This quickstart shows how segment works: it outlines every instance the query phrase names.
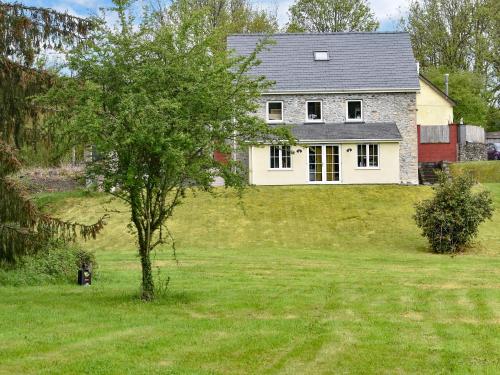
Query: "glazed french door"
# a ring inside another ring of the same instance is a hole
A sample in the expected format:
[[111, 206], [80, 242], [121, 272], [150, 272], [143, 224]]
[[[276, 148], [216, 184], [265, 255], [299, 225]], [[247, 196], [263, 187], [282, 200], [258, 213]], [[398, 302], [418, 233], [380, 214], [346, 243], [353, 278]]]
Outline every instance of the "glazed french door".
[[309, 181], [312, 183], [331, 183], [340, 182], [340, 146], [336, 145], [319, 145], [309, 147]]

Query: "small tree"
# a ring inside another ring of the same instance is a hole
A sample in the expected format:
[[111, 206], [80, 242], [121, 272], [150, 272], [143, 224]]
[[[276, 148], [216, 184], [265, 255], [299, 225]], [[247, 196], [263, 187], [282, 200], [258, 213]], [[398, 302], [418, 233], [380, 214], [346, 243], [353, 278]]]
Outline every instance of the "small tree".
[[139, 255], [142, 268], [142, 299], [149, 300], [154, 299], [154, 287], [150, 254], [164, 239], [168, 231], [165, 225], [189, 187], [209, 189], [215, 176], [222, 176], [228, 186], [244, 187], [246, 179], [244, 168], [236, 162], [220, 163], [213, 159], [214, 150], [230, 153], [233, 146], [259, 139], [278, 138], [285, 141], [291, 138], [286, 129], [272, 129], [254, 114], [261, 91], [269, 85], [263, 78], [249, 75], [248, 71], [257, 63], [256, 56], [262, 45], [247, 57], [234, 57], [227, 51], [220, 48], [220, 39], [217, 30], [207, 30], [204, 23], [205, 15], [197, 12], [185, 14], [175, 23], [167, 23], [155, 14], [144, 14], [140, 26], [135, 25], [129, 11], [129, 1], [116, 0], [119, 26], [113, 29], [105, 26], [97, 31], [86, 45], [73, 50], [67, 57], [74, 76], [53, 87], [42, 100], [55, 116], [51, 119], [64, 132], [72, 134], [79, 142], [94, 145], [103, 158], [92, 165], [92, 172], [104, 179], [104, 189], [125, 202], [130, 209], [132, 226], [137, 237]]
[[433, 251], [437, 253], [455, 253], [463, 250], [469, 245], [471, 240], [477, 235], [479, 225], [487, 219], [491, 219], [493, 211], [492, 199], [488, 191], [481, 191], [474, 193], [472, 189], [475, 183], [472, 177], [464, 174], [452, 178], [443, 172], [438, 172], [439, 184], [434, 188], [435, 194], [433, 198], [421, 202], [416, 205], [416, 212], [414, 217], [418, 227], [422, 229], [422, 234], [427, 238]]

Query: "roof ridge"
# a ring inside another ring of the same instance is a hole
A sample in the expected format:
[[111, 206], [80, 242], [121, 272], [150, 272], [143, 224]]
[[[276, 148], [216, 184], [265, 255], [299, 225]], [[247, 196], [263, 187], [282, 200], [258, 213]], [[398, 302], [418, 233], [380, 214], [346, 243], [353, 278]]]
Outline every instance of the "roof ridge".
[[250, 33], [236, 33], [230, 34], [227, 36], [300, 36], [323, 35], [340, 35], [363, 34], [410, 34], [405, 31], [365, 31], [367, 32], [359, 31], [350, 31], [348, 32], [304, 32], [302, 33], [298, 32], [288, 33], [284, 32], [272, 33], [265, 33], [261, 32], [261, 33], [256, 32]]

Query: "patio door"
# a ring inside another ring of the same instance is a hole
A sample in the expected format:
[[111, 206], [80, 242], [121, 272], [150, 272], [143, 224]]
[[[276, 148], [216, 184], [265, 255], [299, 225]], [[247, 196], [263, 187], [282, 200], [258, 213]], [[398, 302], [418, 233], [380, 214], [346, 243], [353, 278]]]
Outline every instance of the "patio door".
[[340, 145], [319, 145], [309, 147], [309, 181], [312, 183], [336, 183], [340, 182]]

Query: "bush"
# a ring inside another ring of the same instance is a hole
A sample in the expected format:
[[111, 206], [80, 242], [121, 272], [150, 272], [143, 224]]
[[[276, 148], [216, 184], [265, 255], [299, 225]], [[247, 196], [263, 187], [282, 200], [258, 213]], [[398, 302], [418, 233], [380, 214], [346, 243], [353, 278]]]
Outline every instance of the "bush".
[[492, 199], [488, 191], [480, 191], [475, 193], [471, 190], [475, 184], [473, 177], [465, 174], [452, 177], [443, 172], [438, 173], [439, 183], [434, 189], [436, 195], [431, 199], [416, 204], [416, 212], [414, 217], [418, 226], [428, 240], [433, 251], [437, 253], [455, 253], [463, 250], [470, 245], [470, 241], [477, 235], [479, 225], [487, 219], [491, 219], [493, 211], [493, 204]]
[[54, 241], [35, 255], [24, 256], [14, 265], [5, 264], [0, 266], [0, 285], [10, 285], [15, 286], [36, 285], [66, 283], [76, 283], [78, 269], [84, 264], [91, 265], [94, 278], [97, 268], [97, 263], [93, 253], [83, 250], [74, 244], [70, 244], [59, 241]]

